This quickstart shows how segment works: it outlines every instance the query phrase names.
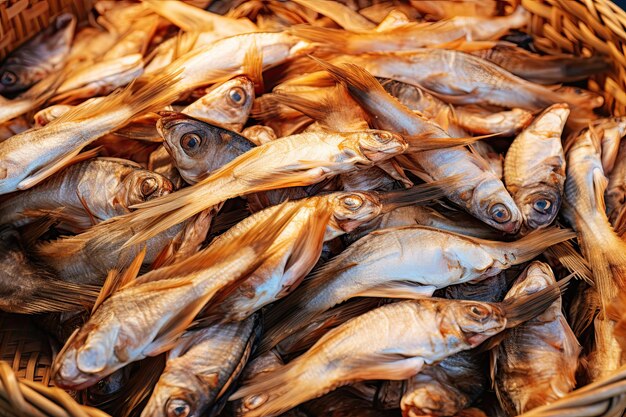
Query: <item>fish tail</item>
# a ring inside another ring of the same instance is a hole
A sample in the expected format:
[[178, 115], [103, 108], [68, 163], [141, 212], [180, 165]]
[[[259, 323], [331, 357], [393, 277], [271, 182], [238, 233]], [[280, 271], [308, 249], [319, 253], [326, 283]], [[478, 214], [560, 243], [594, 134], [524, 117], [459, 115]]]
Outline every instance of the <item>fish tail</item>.
[[493, 135], [478, 137], [450, 137], [441, 127], [414, 113], [395, 98], [385, 91], [383, 87], [370, 73], [360, 66], [349, 63], [344, 64], [340, 67], [312, 57], [338, 81], [346, 87], [353, 98], [372, 116], [377, 117], [377, 109], [386, 103], [393, 103], [397, 115], [383, 117], [404, 117], [416, 119], [416, 124], [422, 124], [420, 133], [412, 134], [405, 132], [399, 132], [409, 143], [409, 151], [414, 152], [466, 145]]
[[506, 328], [510, 328], [532, 319], [542, 313], [559, 298], [573, 276], [569, 276], [561, 280], [556, 285], [551, 285], [534, 293], [506, 300], [501, 304], [507, 318]]
[[446, 196], [463, 185], [463, 175], [454, 175], [454, 176], [424, 184], [417, 185], [409, 189], [403, 190], [396, 190], [383, 193], [380, 194], [380, 200], [383, 206], [383, 212], [388, 212], [401, 207], [423, 203], [442, 198]]
[[502, 253], [507, 257], [512, 256], [516, 264], [531, 260], [543, 252], [549, 247], [576, 237], [576, 235], [572, 230], [566, 229], [562, 229], [554, 227], [533, 231], [533, 232], [514, 242], [504, 243], [499, 242], [492, 247]]
[[[274, 415], [278, 415], [310, 399], [314, 398], [321, 392], [328, 391], [326, 379], [322, 380], [316, 376], [322, 374], [308, 364], [305, 368], [301, 364], [307, 358], [306, 354], [291, 362], [258, 378], [254, 379], [234, 393], [228, 400], [244, 399], [247, 408], [246, 417], [258, 417]], [[307, 389], [312, 386], [316, 389]], [[254, 404], [254, 409], [250, 406]]]
[[615, 298], [621, 290], [626, 288], [626, 242], [622, 241], [610, 228], [607, 221], [606, 228], [607, 232], [602, 233], [600, 237], [597, 236], [599, 228], [580, 220], [577, 224], [580, 232], [578, 240], [581, 246], [582, 251], [590, 266], [592, 271], [594, 284], [599, 296], [602, 311], [604, 311]]
[[589, 264], [583, 256], [577, 252], [571, 241], [565, 241], [549, 247], [546, 252], [550, 255], [555, 257], [570, 273], [575, 273], [577, 277], [592, 285], [593, 281], [592, 274]]

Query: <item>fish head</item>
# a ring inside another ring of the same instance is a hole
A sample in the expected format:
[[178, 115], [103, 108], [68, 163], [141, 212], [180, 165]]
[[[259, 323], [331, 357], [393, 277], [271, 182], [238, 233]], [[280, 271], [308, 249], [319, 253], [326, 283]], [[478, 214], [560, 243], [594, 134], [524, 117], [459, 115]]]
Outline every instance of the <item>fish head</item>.
[[56, 357], [52, 365], [52, 374], [55, 385], [64, 389], [81, 390], [92, 386], [125, 365], [124, 354], [116, 348], [116, 342], [120, 333], [120, 328], [114, 315], [99, 315], [97, 310], [90, 320], [82, 328], [77, 330], [67, 341], [65, 345]]
[[507, 321], [504, 311], [495, 304], [483, 302], [465, 301], [459, 301], [455, 300], [448, 305], [447, 311], [448, 315], [458, 327], [465, 341], [469, 346], [474, 347], [478, 345], [490, 337], [500, 332], [505, 329]]
[[161, 117], [157, 122], [157, 129], [165, 140], [163, 144], [171, 156], [182, 177], [189, 183], [196, 183], [240, 154], [253, 147], [252, 143], [247, 149], [238, 149], [239, 144], [244, 145], [250, 142], [234, 132], [202, 121], [182, 113], [168, 112], [160, 112]]
[[361, 152], [369, 161], [374, 162], [382, 161], [403, 153], [408, 149], [408, 142], [398, 134], [386, 131], [372, 129], [359, 132], [355, 132], [358, 148]]
[[246, 122], [251, 111], [255, 96], [254, 87], [254, 83], [246, 76], [241, 75], [233, 78], [223, 83], [218, 85], [209, 91], [201, 98], [186, 108], [184, 113], [210, 123], [215, 123], [235, 129], [240, 130]]
[[187, 366], [185, 370], [177, 364], [172, 367], [169, 363], [156, 385], [151, 396], [140, 417], [197, 417], [203, 414], [209, 403], [208, 393], [217, 393], [218, 385], [218, 373], [212, 373], [205, 375], [197, 375], [191, 372]]
[[363, 224], [375, 218], [382, 213], [382, 205], [377, 197], [375, 193], [361, 192], [343, 192], [335, 193], [331, 198], [330, 202], [332, 206], [332, 219], [334, 224], [342, 231], [348, 233]]
[[116, 199], [124, 204], [126, 208], [147, 201], [169, 194], [175, 189], [171, 181], [162, 175], [148, 170], [140, 169], [134, 169], [123, 179], [122, 184], [116, 194]]
[[0, 94], [8, 93], [9, 94], [18, 92], [27, 89], [38, 81], [45, 77], [46, 73], [44, 69], [36, 67], [29, 67], [16, 63], [14, 64], [10, 62], [0, 66]]
[[562, 199], [561, 186], [555, 187], [545, 183], [541, 183], [536, 187], [520, 188], [516, 194], [515, 198], [518, 207], [521, 212], [523, 220], [523, 231], [526, 232], [546, 227], [553, 222], [559, 211]]
[[506, 190], [500, 180], [494, 177], [483, 180], [475, 187], [472, 196], [472, 201], [470, 206], [478, 208], [478, 212], [472, 214], [487, 224], [497, 229], [507, 233], [513, 234], [517, 232], [521, 226], [522, 222], [522, 216], [519, 209], [511, 196]]

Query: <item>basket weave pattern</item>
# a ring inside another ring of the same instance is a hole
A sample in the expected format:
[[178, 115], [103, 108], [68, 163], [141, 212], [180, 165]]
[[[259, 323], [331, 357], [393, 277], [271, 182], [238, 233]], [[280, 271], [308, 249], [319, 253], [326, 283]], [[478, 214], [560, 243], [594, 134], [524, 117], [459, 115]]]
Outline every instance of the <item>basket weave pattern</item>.
[[79, 22], [85, 20], [95, 0], [0, 0], [0, 60], [4, 59], [6, 55], [48, 26], [51, 19], [64, 12], [70, 12], [77, 16]]

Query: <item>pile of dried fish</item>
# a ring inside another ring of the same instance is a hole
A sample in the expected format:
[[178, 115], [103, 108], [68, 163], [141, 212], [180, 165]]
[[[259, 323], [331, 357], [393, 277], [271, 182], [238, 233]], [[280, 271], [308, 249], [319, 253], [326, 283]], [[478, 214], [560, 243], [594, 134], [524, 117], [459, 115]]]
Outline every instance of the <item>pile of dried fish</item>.
[[[164, 417], [221, 416], [514, 416], [537, 409], [536, 415], [572, 415], [580, 405], [594, 416], [611, 397], [621, 398], [626, 342], [626, 203], [626, 118], [607, 115], [602, 94], [586, 89], [586, 81], [610, 67], [604, 56], [549, 56], [538, 52], [526, 32], [531, 14], [515, 1], [384, 1], [280, 0], [182, 2], [170, 0], [97, 1], [90, 22], [78, 22], [69, 14], [58, 16], [48, 28], [13, 52], [0, 66], [0, 271], [0, 310], [31, 315], [56, 348], [52, 383], [71, 392], [77, 400], [119, 416]], [[609, 407], [618, 416], [626, 404], [616, 400]]]

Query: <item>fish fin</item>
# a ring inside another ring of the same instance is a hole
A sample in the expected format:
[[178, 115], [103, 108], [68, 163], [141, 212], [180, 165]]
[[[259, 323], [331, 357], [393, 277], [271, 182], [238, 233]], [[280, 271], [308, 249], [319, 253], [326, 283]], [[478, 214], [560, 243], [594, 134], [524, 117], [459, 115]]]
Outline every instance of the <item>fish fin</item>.
[[395, 158], [393, 158], [377, 163], [377, 167], [384, 171], [386, 174], [395, 180], [400, 182], [406, 188], [410, 188], [415, 185], [413, 181], [408, 177], [403, 169]]
[[97, 299], [94, 304], [92, 311], [92, 315], [100, 305], [115, 292], [132, 282], [137, 276], [146, 254], [146, 247], [144, 247], [134, 259], [124, 272], [115, 269], [110, 271], [109, 272], [99, 294]]
[[263, 121], [275, 119], [293, 119], [302, 116], [302, 113], [298, 111], [280, 104], [275, 98], [274, 92], [255, 98], [251, 113], [253, 118]]
[[175, 248], [178, 243], [176, 237], [166, 244], [156, 257], [150, 266], [150, 270], [155, 270], [163, 267], [169, 264], [169, 262], [173, 257], [175, 252]]
[[91, 222], [92, 226], [96, 224], [97, 224], [96, 218], [92, 211], [90, 210], [86, 200], [85, 199], [80, 193], [78, 189], [77, 188], [76, 193], [77, 197], [82, 205], [84, 210], [87, 214]]
[[170, 21], [186, 32], [205, 32], [214, 31], [221, 32], [220, 28], [225, 27], [235, 28], [242, 33], [248, 33], [258, 30], [255, 24], [246, 18], [238, 19], [217, 14], [192, 5], [171, 0], [143, 0], [144, 3], [157, 14]]
[[307, 221], [300, 231], [295, 241], [296, 242], [288, 259], [285, 266], [282, 282], [283, 287], [281, 291], [277, 294], [277, 298], [281, 298], [289, 294], [299, 285], [302, 280], [312, 269], [319, 258], [322, 251], [326, 229], [333, 212], [327, 200], [323, 199], [314, 208], [315, 212]]
[[23, 314], [33, 314], [74, 311], [81, 311], [88, 310], [90, 306], [94, 303], [98, 295], [99, 290], [98, 286], [61, 281], [56, 279], [48, 279], [37, 291], [33, 299], [29, 299], [28, 303], [22, 303], [12, 312]]
[[[364, 380], [379, 379], [383, 374], [385, 379], [392, 380], [403, 380], [408, 379], [420, 372], [425, 364], [424, 358], [418, 357], [407, 357], [393, 353], [384, 353], [375, 355], [371, 357], [361, 359], [361, 358], [348, 360], [345, 366], [352, 370], [350, 374], [350, 378], [357, 381]], [[315, 346], [310, 350], [315, 350]]]
[[79, 154], [81, 149], [75, 149], [62, 156], [55, 161], [49, 164], [37, 171], [33, 173], [19, 183], [16, 188], [19, 190], [26, 190], [38, 184], [47, 178], [70, 165], [75, 157]]
[[178, 98], [179, 93], [176, 87], [179, 80], [182, 69], [174, 71], [166, 71], [151, 78], [151, 82], [137, 88], [133, 82], [126, 88], [112, 93], [101, 100], [87, 101], [73, 108], [46, 126], [50, 126], [67, 122], [78, 122], [87, 120], [105, 113], [117, 111], [125, 107], [129, 109], [129, 114], [126, 120], [127, 122], [134, 117], [142, 113], [160, 110]]
[[430, 298], [437, 288], [429, 285], [420, 285], [412, 282], [404, 281], [390, 281], [372, 288], [365, 289], [354, 296], [359, 297], [386, 298], [413, 299]]
[[[154, 357], [148, 357], [139, 362], [139, 369], [134, 372], [128, 382], [120, 392], [112, 395], [115, 407], [112, 411], [112, 415], [123, 417], [130, 417], [133, 413], [140, 405], [151, 393], [163, 372], [166, 364], [165, 355], [159, 355]], [[117, 397], [122, 394], [124, 397]]]
[[477, 151], [475, 147], [471, 144], [467, 145], [467, 146], [474, 158], [473, 161], [476, 165], [484, 171], [493, 173], [494, 175], [498, 175], [493, 169], [492, 165], [487, 161], [481, 153]]
[[328, 91], [324, 91], [317, 100], [308, 98], [306, 94], [292, 92], [292, 93], [280, 91], [272, 92], [272, 98], [280, 104], [285, 105], [294, 109], [319, 122], [324, 128], [335, 131], [343, 131], [363, 129], [367, 129], [366, 115], [362, 113], [361, 109], [346, 92], [343, 86], [337, 86]]
[[352, 42], [355, 37], [355, 34], [338, 29], [306, 25], [297, 25], [288, 29], [289, 33], [297, 37], [308, 41], [322, 44], [326, 47], [338, 52], [348, 53], [355, 52], [363, 52], [353, 48]]
[[548, 228], [536, 230], [516, 241], [504, 243], [505, 242], [492, 242], [484, 240], [477, 240], [485, 243], [492, 250], [505, 254], [513, 254], [518, 264], [532, 259], [542, 253], [549, 247], [576, 237], [576, 233], [568, 229], [562, 229], [555, 227], [548, 227]]
[[243, 74], [245, 75], [253, 82], [256, 94], [260, 95], [264, 92], [263, 69], [263, 55], [262, 50], [257, 47], [255, 42], [253, 41], [246, 52], [243, 61]]
[[573, 245], [570, 241], [565, 241], [547, 248], [547, 253], [553, 256], [571, 273], [575, 273], [577, 277], [583, 280], [593, 286], [593, 275], [587, 260], [577, 252]]
[[335, 1], [327, 0], [294, 0], [295, 3], [312, 10], [320, 14], [329, 18], [348, 31], [359, 32], [369, 31], [376, 28], [375, 24], [361, 14], [355, 11], [343, 4]]

